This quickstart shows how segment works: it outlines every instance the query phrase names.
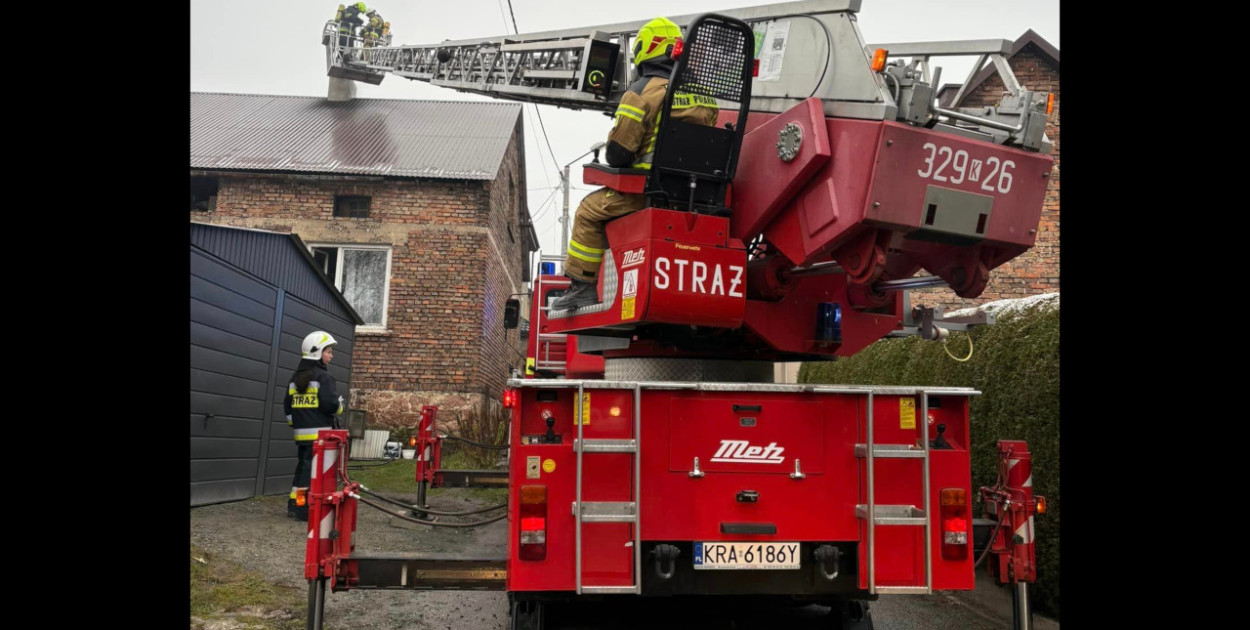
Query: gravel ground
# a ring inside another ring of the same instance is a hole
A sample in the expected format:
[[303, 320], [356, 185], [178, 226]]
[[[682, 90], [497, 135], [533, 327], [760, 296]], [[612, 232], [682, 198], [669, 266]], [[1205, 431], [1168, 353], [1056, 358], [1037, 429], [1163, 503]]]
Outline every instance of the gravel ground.
[[[240, 563], [244, 568], [259, 571], [274, 583], [307, 593], [303, 572], [305, 525], [285, 516], [285, 497], [265, 497], [191, 509], [191, 543]], [[326, 630], [507, 630], [507, 599], [503, 592], [352, 591], [327, 594]], [[651, 630], [705, 628], [710, 630], [756, 628], [812, 629], [829, 627], [824, 607], [739, 609], [726, 605], [677, 599], [590, 603], [554, 610], [550, 625], [561, 630], [620, 630], [643, 627]], [[1010, 630], [1010, 622], [992, 598], [939, 594], [931, 596], [887, 596], [871, 605], [876, 628], [884, 630]], [[431, 528], [409, 524], [362, 505], [359, 514], [357, 550], [453, 552], [468, 549], [504, 552], [506, 520], [471, 529]], [[483, 505], [452, 490], [430, 499], [432, 508], [462, 510]], [[1058, 623], [1037, 617], [1037, 630], [1057, 630]], [[403, 500], [415, 501], [415, 495], [391, 495]]]

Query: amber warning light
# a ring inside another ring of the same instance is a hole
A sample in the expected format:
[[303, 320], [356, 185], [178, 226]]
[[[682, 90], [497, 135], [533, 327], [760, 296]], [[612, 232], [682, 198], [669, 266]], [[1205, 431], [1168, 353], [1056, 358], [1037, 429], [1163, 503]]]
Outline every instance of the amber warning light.
[[873, 54], [871, 69], [875, 72], [880, 72], [884, 69], [888, 55], [888, 51], [884, 49], [876, 49]]

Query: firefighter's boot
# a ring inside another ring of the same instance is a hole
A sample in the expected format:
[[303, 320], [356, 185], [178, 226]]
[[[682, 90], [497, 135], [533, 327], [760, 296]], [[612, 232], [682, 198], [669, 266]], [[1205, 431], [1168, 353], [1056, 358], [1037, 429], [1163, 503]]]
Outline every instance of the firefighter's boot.
[[309, 509], [307, 505], [297, 505], [294, 499], [289, 499], [287, 513], [288, 517], [304, 522], [308, 521], [308, 515]]
[[592, 282], [585, 282], [575, 279], [571, 279], [571, 286], [567, 293], [550, 304], [551, 310], [568, 310], [599, 303], [596, 284]]

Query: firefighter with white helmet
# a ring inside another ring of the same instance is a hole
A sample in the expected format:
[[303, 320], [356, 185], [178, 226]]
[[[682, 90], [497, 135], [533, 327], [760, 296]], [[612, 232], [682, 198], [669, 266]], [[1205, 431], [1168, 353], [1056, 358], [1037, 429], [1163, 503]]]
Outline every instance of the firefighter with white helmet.
[[377, 42], [383, 33], [384, 21], [376, 9], [370, 9], [367, 13], [367, 23], [364, 27], [363, 32], [366, 47], [371, 47], [377, 45]]
[[[677, 51], [683, 42], [680, 26], [665, 17], [658, 17], [645, 24], [637, 34], [631, 53], [639, 77], [621, 97], [606, 146], [606, 160], [609, 166], [650, 169], [665, 98]], [[605, 187], [585, 197], [576, 211], [563, 272], [572, 280], [567, 294], [549, 304], [552, 310], [564, 310], [598, 303], [596, 280], [607, 244], [605, 225], [607, 221], [645, 208], [648, 204], [644, 194], [619, 192]], [[677, 94], [671, 109], [672, 119], [711, 126], [715, 123], [719, 113], [715, 99], [701, 96]]]
[[336, 381], [327, 369], [333, 355], [332, 347], [338, 343], [328, 332], [316, 331], [304, 337], [301, 348], [301, 359], [290, 380], [283, 403], [288, 425], [292, 427], [297, 448], [298, 459], [288, 503], [288, 516], [307, 521], [307, 494], [311, 473], [312, 447], [320, 430], [337, 427], [336, 416], [342, 413], [344, 406], [343, 398], [338, 394]]

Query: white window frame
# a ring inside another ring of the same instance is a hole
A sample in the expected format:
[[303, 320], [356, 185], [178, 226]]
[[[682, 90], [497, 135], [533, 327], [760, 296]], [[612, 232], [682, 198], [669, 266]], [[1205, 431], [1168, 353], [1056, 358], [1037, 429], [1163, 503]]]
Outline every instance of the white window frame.
[[387, 325], [389, 313], [389, 286], [392, 273], [393, 247], [389, 246], [348, 243], [307, 243], [310, 253], [316, 258], [314, 248], [337, 248], [338, 255], [335, 264], [335, 277], [331, 279], [337, 290], [342, 291], [342, 277], [345, 265], [343, 261], [345, 249], [386, 251], [387, 254], [383, 296], [383, 316], [381, 324], [364, 324], [356, 326], [356, 333], [377, 333], [388, 332]]

